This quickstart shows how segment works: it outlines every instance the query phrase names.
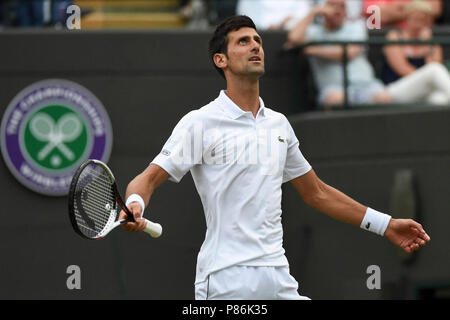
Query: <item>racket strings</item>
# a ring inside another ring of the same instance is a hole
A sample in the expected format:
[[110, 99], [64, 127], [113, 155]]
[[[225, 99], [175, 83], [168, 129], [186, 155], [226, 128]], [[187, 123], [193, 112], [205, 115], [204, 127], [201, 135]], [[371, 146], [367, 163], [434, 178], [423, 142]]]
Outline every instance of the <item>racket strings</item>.
[[87, 236], [94, 239], [105, 227], [110, 219], [111, 212], [116, 206], [114, 191], [112, 187], [111, 180], [102, 167], [95, 164], [89, 164], [80, 174], [77, 185], [76, 184], [74, 207], [76, 221], [80, 231]]

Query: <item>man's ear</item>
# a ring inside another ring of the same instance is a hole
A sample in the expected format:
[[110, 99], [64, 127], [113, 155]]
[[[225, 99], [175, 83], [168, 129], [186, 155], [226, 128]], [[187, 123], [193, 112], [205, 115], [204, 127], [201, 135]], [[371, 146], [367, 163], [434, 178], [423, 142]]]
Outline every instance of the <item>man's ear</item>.
[[223, 53], [217, 53], [213, 56], [213, 60], [215, 64], [217, 67], [222, 69], [226, 67], [227, 65], [227, 60], [228, 62], [226, 55]]

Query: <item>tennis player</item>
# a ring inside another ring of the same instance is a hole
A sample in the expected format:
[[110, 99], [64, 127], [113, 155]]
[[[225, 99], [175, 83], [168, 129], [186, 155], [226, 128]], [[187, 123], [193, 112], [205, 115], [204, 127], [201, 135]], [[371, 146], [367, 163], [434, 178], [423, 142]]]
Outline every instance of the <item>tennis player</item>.
[[217, 27], [209, 44], [209, 54], [216, 69], [226, 80], [226, 90], [221, 91], [217, 98], [202, 108], [190, 112], [179, 121], [161, 151], [146, 169], [129, 183], [126, 193], [128, 205], [138, 222], [123, 224], [126, 231], [143, 231], [145, 224], [140, 218], [155, 189], [168, 179], [178, 183], [189, 170], [203, 205], [207, 228], [206, 236], [197, 258], [195, 286], [195, 299], [310, 299], [299, 294], [297, 281], [290, 275], [288, 262], [282, 244], [283, 234], [281, 220], [281, 185], [290, 181], [306, 203], [333, 218], [357, 226], [385, 237], [408, 253], [415, 251], [431, 240], [419, 223], [409, 219], [395, 219], [388, 215], [362, 205], [319, 179], [299, 149], [299, 141], [285, 116], [265, 106], [260, 96], [259, 79], [265, 72], [263, 43], [252, 20], [245, 16], [229, 17]]

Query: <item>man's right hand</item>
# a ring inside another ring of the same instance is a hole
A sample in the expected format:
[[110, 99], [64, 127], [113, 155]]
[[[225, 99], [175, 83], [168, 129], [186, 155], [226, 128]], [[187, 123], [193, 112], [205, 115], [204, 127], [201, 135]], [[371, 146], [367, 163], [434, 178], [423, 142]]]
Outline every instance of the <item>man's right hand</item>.
[[[142, 209], [140, 204], [136, 202], [133, 202], [128, 205], [128, 208], [133, 215], [136, 221], [137, 222], [128, 222], [124, 223], [121, 225], [126, 231], [133, 232], [139, 232], [144, 230], [146, 226], [146, 220], [141, 217], [142, 215]], [[121, 210], [119, 214], [119, 220], [128, 218], [127, 217], [127, 213], [126, 215], [125, 211]]]

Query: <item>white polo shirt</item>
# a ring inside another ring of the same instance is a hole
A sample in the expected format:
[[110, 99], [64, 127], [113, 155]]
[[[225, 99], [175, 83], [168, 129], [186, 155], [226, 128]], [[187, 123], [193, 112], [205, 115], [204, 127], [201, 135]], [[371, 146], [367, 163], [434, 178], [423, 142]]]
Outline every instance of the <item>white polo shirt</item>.
[[239, 108], [222, 90], [219, 97], [204, 107], [190, 112], [179, 121], [162, 150], [152, 162], [168, 172], [172, 181], [179, 182], [186, 173], [190, 171], [203, 205], [207, 228], [205, 239], [198, 255], [195, 284], [204, 281], [210, 273], [234, 265], [263, 266], [283, 266], [288, 265], [283, 246], [283, 233], [281, 221], [281, 212], [282, 184], [306, 173], [312, 168], [299, 150], [299, 143], [291, 126], [285, 116], [266, 107], [260, 97], [260, 108], [256, 116]]

